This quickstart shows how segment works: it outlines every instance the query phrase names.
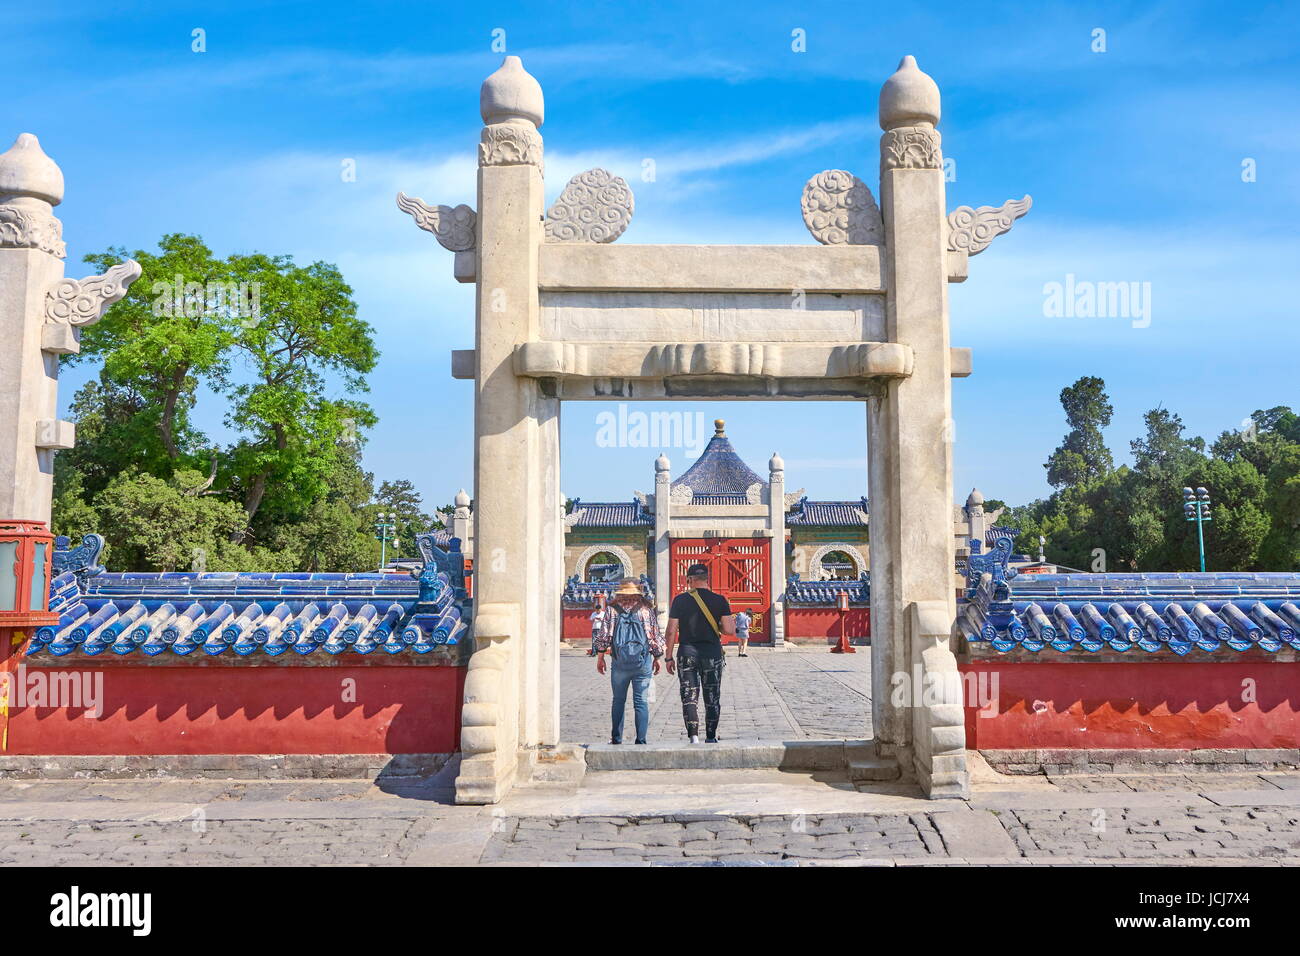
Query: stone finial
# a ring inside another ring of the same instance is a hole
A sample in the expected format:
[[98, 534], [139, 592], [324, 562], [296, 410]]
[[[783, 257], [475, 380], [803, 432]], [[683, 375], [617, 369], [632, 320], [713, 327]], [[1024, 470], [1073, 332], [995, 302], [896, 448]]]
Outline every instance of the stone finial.
[[48, 203], [52, 206], [60, 204], [64, 193], [64, 176], [57, 164], [44, 153], [36, 136], [29, 133], [21, 133], [9, 150], [0, 155], [0, 200], [21, 196], [32, 197]]
[[655, 469], [656, 473], [667, 473], [670, 469], [670, 462], [666, 455], [661, 453], [655, 460]]
[[967, 508], [982, 507], [985, 502], [985, 498], [977, 488], [973, 488], [966, 501]]
[[456, 508], [466, 508], [470, 506], [470, 498], [466, 491], [463, 488], [459, 490], [454, 499], [454, 504]]
[[784, 471], [784, 462], [780, 455], [775, 450], [769, 461], [769, 471], [773, 473]]
[[937, 85], [932, 78], [920, 70], [913, 56], [907, 55], [902, 59], [897, 70], [882, 86], [879, 101], [879, 122], [882, 129], [887, 130], [911, 126], [936, 126], [940, 118], [940, 93]]
[[544, 113], [544, 99], [541, 87], [537, 80], [525, 70], [519, 56], [506, 56], [501, 66], [483, 82], [480, 94], [480, 110], [483, 121], [487, 125], [524, 120], [536, 127], [543, 125]]
[[723, 437], [725, 434], [725, 420], [720, 418], [715, 420], [714, 424], [715, 426], [715, 437]]

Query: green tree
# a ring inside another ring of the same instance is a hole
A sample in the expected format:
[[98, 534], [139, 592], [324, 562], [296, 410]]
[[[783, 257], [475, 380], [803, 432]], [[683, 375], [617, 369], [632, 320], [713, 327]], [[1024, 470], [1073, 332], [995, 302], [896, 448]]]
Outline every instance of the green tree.
[[234, 534], [237, 540], [247, 538], [261, 509], [268, 500], [278, 518], [302, 516], [325, 491], [333, 464], [331, 451], [342, 441], [358, 442], [361, 428], [373, 425], [375, 417], [367, 404], [328, 396], [332, 380], [347, 394], [366, 390], [365, 373], [373, 369], [377, 356], [369, 325], [357, 317], [350, 289], [335, 266], [321, 262], [300, 268], [288, 256], [255, 255], [231, 258], [231, 269], [260, 289], [260, 314], [241, 321], [232, 345], [250, 371], [247, 380], [226, 375], [222, 383], [232, 406], [225, 422], [245, 437], [232, 450], [232, 466], [246, 515], [245, 526]]
[[1100, 378], [1086, 375], [1061, 391], [1060, 398], [1070, 429], [1062, 443], [1052, 454], [1045, 465], [1049, 484], [1056, 488], [1078, 485], [1107, 474], [1113, 467], [1113, 458], [1105, 444], [1101, 429], [1110, 424], [1113, 410], [1105, 391], [1105, 382]]
[[[187, 451], [187, 415], [194, 402], [196, 389], [204, 376], [218, 375], [225, 369], [235, 303], [227, 293], [233, 280], [228, 262], [219, 261], [197, 235], [169, 234], [160, 239], [158, 255], [141, 250], [128, 254], [142, 265], [142, 276], [132, 284], [126, 296], [109, 310], [103, 320], [82, 330], [81, 353], [64, 357], [68, 365], [102, 359], [104, 380], [139, 397], [141, 422], [154, 430], [162, 454], [175, 461]], [[85, 261], [104, 269], [129, 257], [125, 249], [117, 248], [85, 256]]]

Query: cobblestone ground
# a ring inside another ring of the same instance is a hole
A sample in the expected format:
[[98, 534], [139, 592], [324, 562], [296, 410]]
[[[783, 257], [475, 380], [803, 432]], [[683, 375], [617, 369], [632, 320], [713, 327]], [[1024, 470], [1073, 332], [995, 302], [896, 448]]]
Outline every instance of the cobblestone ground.
[[[1126, 776], [1116, 789], [1114, 777], [1039, 778], [1025, 789], [978, 789], [970, 801], [926, 802], [900, 783], [860, 793], [843, 783], [806, 780], [794, 787], [777, 771], [739, 771], [728, 777], [726, 800], [795, 808], [813, 792], [833, 794], [835, 806], [868, 808], [841, 812], [571, 812], [573, 795], [532, 790], [495, 808], [452, 807], [444, 782], [382, 787], [354, 781], [247, 782], [201, 781], [125, 781], [5, 782], [0, 801], [0, 865], [223, 865], [646, 864], [881, 865], [950, 864], [1022, 865], [1159, 863], [1163, 865], [1300, 865], [1300, 773]], [[624, 789], [593, 783], [598, 799], [634, 805], [649, 793], [688, 805], [702, 793], [697, 770], [642, 775]], [[1003, 778], [995, 786], [1015, 787], [1016, 778]]]
[[[865, 646], [852, 655], [837, 655], [820, 646], [783, 651], [753, 648], [744, 659], [729, 648], [723, 684], [720, 736], [729, 739], [870, 738], [870, 652]], [[561, 652], [561, 737], [567, 742], [604, 742], [609, 739], [610, 679], [597, 673], [594, 660], [581, 649]], [[677, 678], [662, 672], [653, 679], [649, 737], [650, 742], [685, 742]], [[632, 706], [629, 692], [625, 721], [625, 738], [631, 738]]]

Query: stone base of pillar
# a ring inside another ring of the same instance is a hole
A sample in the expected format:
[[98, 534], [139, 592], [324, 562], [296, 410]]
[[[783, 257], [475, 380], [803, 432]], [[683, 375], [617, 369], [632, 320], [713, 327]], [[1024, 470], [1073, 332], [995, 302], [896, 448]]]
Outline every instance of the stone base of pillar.
[[950, 649], [952, 612], [948, 601], [913, 602], [908, 608], [907, 631], [911, 669], [909, 684], [912, 719], [912, 767], [918, 783], [931, 799], [966, 799], [969, 795], [969, 787], [961, 677], [955, 656]]
[[498, 803], [511, 791], [516, 779], [516, 769], [511, 765], [502, 766], [491, 756], [478, 755], [463, 759], [456, 779], [455, 802], [460, 805], [490, 805]]

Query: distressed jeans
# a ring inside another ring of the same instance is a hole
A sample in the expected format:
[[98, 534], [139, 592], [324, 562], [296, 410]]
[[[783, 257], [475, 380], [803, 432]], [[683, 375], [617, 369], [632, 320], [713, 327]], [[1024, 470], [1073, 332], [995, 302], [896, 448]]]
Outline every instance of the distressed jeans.
[[636, 743], [646, 743], [649, 719], [648, 692], [652, 676], [652, 658], [647, 654], [644, 664], [629, 666], [611, 663], [610, 672], [612, 691], [611, 728], [611, 743], [622, 743], [627, 693], [630, 685], [632, 689]]
[[677, 665], [684, 722], [688, 737], [699, 736], [698, 702], [702, 691], [704, 700], [706, 739], [716, 739], [720, 719], [722, 674], [725, 666], [725, 658], [720, 656], [716, 658], [679, 651]]

